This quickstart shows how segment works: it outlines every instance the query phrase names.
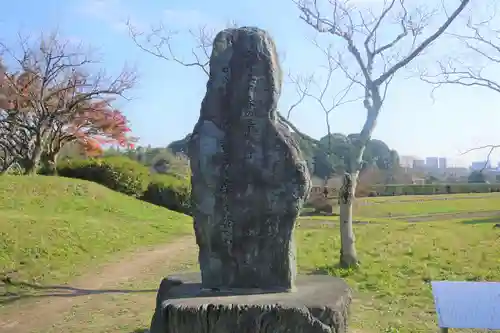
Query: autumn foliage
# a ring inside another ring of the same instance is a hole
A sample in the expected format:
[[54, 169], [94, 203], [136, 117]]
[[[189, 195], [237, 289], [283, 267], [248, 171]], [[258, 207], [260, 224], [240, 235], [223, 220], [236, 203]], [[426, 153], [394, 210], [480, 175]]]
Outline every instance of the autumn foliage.
[[11, 69], [0, 63], [0, 147], [2, 154], [3, 169], [14, 163], [18, 163], [28, 173], [34, 172], [41, 163], [54, 164], [58, 153], [63, 146], [71, 142], [80, 144], [89, 156], [101, 155], [103, 145], [112, 144], [130, 147], [133, 141], [126, 117], [112, 105], [117, 97], [124, 97], [124, 93], [133, 86], [135, 79], [133, 73], [124, 70], [114, 78], [105, 76], [104, 72], [92, 70], [96, 62], [90, 58], [81, 46], [73, 46], [66, 42], [61, 42], [55, 34], [47, 38], [42, 37], [36, 42], [21, 41], [21, 55], [17, 55], [4, 45], [2, 54], [10, 55], [10, 63], [16, 64]]
[[82, 106], [75, 115], [73, 121], [66, 127], [65, 131], [75, 139], [79, 143], [82, 145], [89, 156], [101, 155], [103, 151], [103, 145], [117, 145], [125, 147], [133, 147], [132, 139], [129, 135], [131, 131], [128, 126], [128, 122], [126, 118], [119, 110], [112, 108], [111, 101], [106, 100], [92, 101], [88, 106]]

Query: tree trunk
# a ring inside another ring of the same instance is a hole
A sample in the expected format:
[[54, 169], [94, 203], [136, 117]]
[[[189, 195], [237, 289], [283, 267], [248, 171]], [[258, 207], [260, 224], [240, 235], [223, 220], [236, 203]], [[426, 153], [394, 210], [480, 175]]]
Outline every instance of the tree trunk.
[[29, 157], [24, 158], [22, 162], [22, 166], [24, 169], [24, 175], [32, 175], [37, 173], [40, 162], [43, 152], [43, 146], [44, 140], [43, 135], [37, 134], [33, 143], [33, 150], [31, 154], [27, 154]]
[[341, 247], [340, 256], [340, 266], [348, 268], [351, 267], [357, 267], [360, 263], [358, 259], [355, 244], [355, 240], [352, 217], [353, 213], [353, 205], [355, 197], [355, 192], [358, 181], [358, 177], [362, 166], [363, 156], [367, 144], [376, 125], [377, 118], [382, 105], [382, 101], [379, 92], [379, 88], [371, 83], [371, 86], [366, 93], [367, 98], [371, 96], [374, 106], [366, 98], [364, 103], [367, 110], [367, 117], [358, 138], [355, 143], [356, 150], [350, 157], [348, 164], [348, 172], [344, 173], [343, 182], [339, 195]]
[[340, 217], [340, 231], [341, 239], [340, 262], [340, 266], [346, 268], [359, 266], [359, 263], [355, 246], [355, 238], [353, 230], [353, 213], [353, 204], [355, 196], [355, 188], [356, 188], [358, 172], [349, 173], [345, 172], [343, 179], [343, 183], [339, 195]]
[[36, 149], [33, 154], [32, 158], [28, 159], [27, 158], [23, 164], [24, 168], [24, 174], [27, 175], [32, 175], [36, 174], [40, 163], [41, 155], [42, 155], [41, 150]]
[[56, 168], [56, 164], [58, 153], [54, 152], [44, 152], [41, 157], [42, 174], [47, 175], [55, 175], [57, 172]]

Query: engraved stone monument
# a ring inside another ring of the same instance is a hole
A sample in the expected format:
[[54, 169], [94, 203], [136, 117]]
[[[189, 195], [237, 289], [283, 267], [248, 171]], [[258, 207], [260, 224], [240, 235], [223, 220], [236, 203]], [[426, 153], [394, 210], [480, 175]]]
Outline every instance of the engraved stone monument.
[[210, 75], [199, 118], [189, 142], [188, 152], [192, 173], [192, 195], [194, 228], [199, 251], [200, 274], [188, 273], [163, 280], [158, 291], [156, 309], [151, 325], [151, 333], [184, 332], [227, 333], [248, 332], [347, 332], [347, 312], [351, 298], [349, 288], [342, 280], [326, 276], [296, 276], [294, 229], [299, 212], [311, 189], [309, 173], [296, 142], [286, 126], [277, 117], [277, 105], [281, 90], [282, 76], [274, 43], [267, 32], [257, 28], [244, 28], [222, 30], [215, 38], [210, 63]]

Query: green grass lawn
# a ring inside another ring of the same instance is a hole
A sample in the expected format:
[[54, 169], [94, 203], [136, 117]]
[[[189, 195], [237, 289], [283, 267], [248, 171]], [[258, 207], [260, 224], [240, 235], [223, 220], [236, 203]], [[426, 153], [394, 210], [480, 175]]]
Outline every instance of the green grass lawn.
[[358, 206], [354, 217], [358, 220], [371, 220], [375, 223], [354, 226], [356, 236], [358, 253], [362, 264], [358, 270], [349, 271], [337, 268], [340, 244], [338, 224], [315, 225], [314, 220], [338, 221], [338, 217], [303, 217], [307, 222], [297, 229], [299, 269], [303, 272], [321, 272], [345, 278], [355, 292], [355, 300], [352, 307], [352, 325], [370, 332], [437, 332], [436, 316], [429, 281], [438, 280], [500, 281], [500, 228], [493, 228], [494, 223], [500, 223], [500, 218], [496, 217], [477, 219], [456, 218], [452, 220], [437, 220], [425, 222], [410, 223], [381, 216], [389, 212], [395, 215], [395, 211], [402, 215], [427, 215], [432, 218], [433, 213], [489, 210], [498, 209], [500, 202], [500, 196], [482, 194], [483, 198], [471, 198], [463, 197], [453, 200], [420, 200], [420, 202], [396, 202], [404, 197], [396, 197], [392, 200], [375, 198], [363, 199], [369, 202], [380, 201], [375, 205]]
[[57, 282], [64, 282], [94, 266], [106, 261], [115, 253], [132, 250], [139, 247], [166, 242], [173, 237], [191, 232], [192, 228], [189, 217], [127, 196], [90, 182], [58, 177], [50, 177], [0, 176], [0, 275], [14, 271], [16, 279], [40, 283]]
[[492, 192], [494, 193], [470, 193], [448, 194], [419, 195], [412, 195], [390, 196], [366, 197], [359, 198], [358, 201], [362, 201], [366, 200], [370, 202], [395, 202], [418, 201], [426, 201], [462, 199], [473, 200], [473, 199], [496, 198], [500, 198], [500, 193]]
[[354, 208], [354, 214], [357, 216], [376, 217], [397, 216], [410, 216], [430, 214], [470, 212], [497, 211], [500, 204], [500, 195], [496, 193], [492, 194], [473, 194], [465, 195], [461, 194], [445, 196], [446, 195], [422, 196], [405, 196], [374, 198], [363, 198], [356, 201]]
[[[321, 272], [344, 278], [354, 290], [355, 296], [352, 307], [351, 324], [367, 333], [437, 332], [436, 317], [429, 281], [442, 280], [500, 281], [500, 228], [493, 228], [493, 223], [499, 223], [499, 216], [476, 218], [456, 216], [453, 220], [437, 219], [426, 222], [409, 223], [389, 216], [405, 216], [426, 215], [431, 218], [440, 213], [495, 211], [500, 205], [500, 196], [496, 194], [462, 195], [451, 196], [432, 196], [365, 198], [356, 201], [355, 220], [367, 220], [375, 223], [354, 225], [361, 264], [359, 269], [350, 271], [337, 268], [340, 244], [337, 222], [322, 224], [319, 220], [338, 221], [338, 217], [305, 217], [297, 231], [299, 269], [302, 273]], [[186, 216], [134, 199], [89, 182], [55, 177], [41, 177], [1, 176], [0, 181], [0, 272], [17, 271], [16, 278], [37, 283], [65, 282], [92, 267], [110, 260], [116, 253], [125, 253], [139, 247], [167, 242], [175, 236], [192, 233], [191, 219]], [[117, 317], [111, 320], [107, 316], [106, 323], [115, 325], [121, 320], [115, 304], [109, 304], [109, 314]], [[153, 277], [149, 285], [155, 287], [163, 271]], [[127, 304], [134, 312], [141, 306]], [[146, 295], [141, 304], [148, 304], [150, 296]], [[149, 321], [149, 312], [144, 312], [144, 322]], [[137, 289], [144, 281], [133, 281]]]

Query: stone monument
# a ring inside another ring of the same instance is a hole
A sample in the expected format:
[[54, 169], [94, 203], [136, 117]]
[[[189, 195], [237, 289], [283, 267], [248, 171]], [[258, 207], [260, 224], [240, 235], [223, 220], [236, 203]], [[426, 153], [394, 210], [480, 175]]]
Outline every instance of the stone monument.
[[278, 118], [277, 105], [281, 90], [282, 76], [274, 43], [266, 31], [256, 28], [223, 29], [215, 38], [210, 63], [210, 75], [199, 118], [189, 141], [188, 152], [192, 173], [192, 199], [195, 236], [199, 249], [200, 274], [189, 273], [163, 280], [158, 291], [156, 308], [151, 325], [151, 333], [189, 332], [220, 333], [253, 332], [347, 332], [347, 312], [351, 298], [349, 288], [342, 280], [326, 276], [307, 276], [296, 278], [294, 228], [299, 212], [311, 189], [311, 183], [306, 163], [302, 158], [298, 146], [288, 129]]

